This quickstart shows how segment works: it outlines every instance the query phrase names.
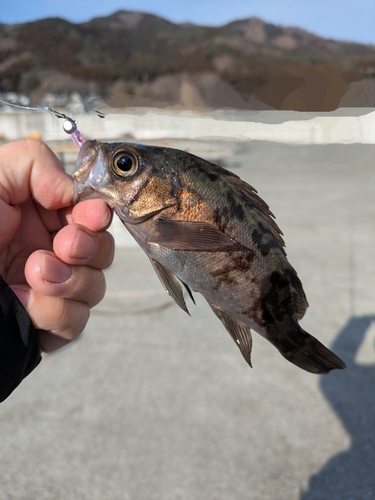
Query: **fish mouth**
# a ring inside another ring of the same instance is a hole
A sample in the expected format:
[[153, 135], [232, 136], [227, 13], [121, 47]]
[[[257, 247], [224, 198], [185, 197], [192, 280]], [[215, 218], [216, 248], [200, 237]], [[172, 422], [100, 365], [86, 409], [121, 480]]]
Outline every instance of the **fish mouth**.
[[104, 186], [108, 175], [99, 144], [95, 141], [86, 141], [83, 145], [78, 155], [76, 167], [72, 175], [74, 182], [73, 205], [77, 204], [80, 201], [97, 198], [103, 198], [99, 191], [100, 186]]
[[90, 199], [96, 199], [101, 198], [100, 194], [92, 188], [88, 186], [86, 186], [78, 182], [74, 182], [74, 187], [72, 203], [75, 206], [78, 202]]

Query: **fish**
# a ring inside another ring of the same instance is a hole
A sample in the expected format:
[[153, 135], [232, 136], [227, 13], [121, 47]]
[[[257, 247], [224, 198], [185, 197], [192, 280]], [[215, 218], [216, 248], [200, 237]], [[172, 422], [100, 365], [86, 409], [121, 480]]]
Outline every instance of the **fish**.
[[152, 266], [166, 291], [185, 312], [189, 313], [184, 296], [184, 290], [194, 301], [193, 292], [201, 294], [235, 342], [247, 363], [252, 367], [252, 329], [264, 337], [291, 363], [311, 373], [324, 374], [333, 369], [345, 369], [345, 363], [318, 340], [303, 329], [299, 324], [306, 311], [308, 304], [300, 279], [287, 259], [283, 236], [267, 203], [261, 199], [256, 190], [232, 172], [187, 152], [165, 147], [128, 143], [105, 143], [92, 140], [81, 145], [74, 174], [74, 203], [89, 198], [101, 198], [109, 205], [148, 257]]

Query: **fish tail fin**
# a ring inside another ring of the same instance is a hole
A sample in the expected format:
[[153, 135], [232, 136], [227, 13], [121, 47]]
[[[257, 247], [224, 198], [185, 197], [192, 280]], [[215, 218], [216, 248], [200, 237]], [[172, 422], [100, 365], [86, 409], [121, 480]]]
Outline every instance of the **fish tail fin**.
[[299, 367], [309, 372], [319, 374], [325, 374], [334, 369], [343, 369], [347, 366], [340, 358], [327, 348], [319, 341], [300, 327], [297, 322], [294, 322], [294, 327], [287, 330], [283, 329], [283, 340], [279, 346], [275, 345], [283, 356], [289, 361]]

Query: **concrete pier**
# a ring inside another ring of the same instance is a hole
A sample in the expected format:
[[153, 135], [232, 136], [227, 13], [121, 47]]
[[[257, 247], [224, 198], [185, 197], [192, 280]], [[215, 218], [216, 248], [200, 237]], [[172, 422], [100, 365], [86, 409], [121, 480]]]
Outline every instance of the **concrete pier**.
[[[280, 141], [269, 135], [267, 140], [216, 139], [195, 136], [194, 140], [175, 136], [156, 139], [174, 147], [191, 150], [234, 171], [257, 189], [261, 197], [267, 201], [285, 235], [287, 255], [302, 281], [310, 306], [301, 325], [346, 361], [348, 369], [320, 377], [305, 372], [287, 362], [272, 346], [254, 332], [253, 371], [246, 364], [237, 348], [201, 296], [196, 296], [198, 306], [188, 303], [192, 317], [187, 316], [167, 297], [143, 252], [137, 246], [118, 245], [114, 264], [106, 273], [108, 289], [105, 299], [94, 310], [84, 334], [74, 344], [44, 358], [40, 365], [0, 407], [0, 500], [121, 500], [373, 500], [375, 496], [375, 132], [373, 111], [361, 116], [343, 117], [358, 122], [351, 130], [357, 139], [348, 145], [347, 129], [340, 142], [333, 141], [335, 131], [329, 131], [329, 143]], [[300, 138], [304, 136], [309, 119], [275, 122], [273, 126], [286, 128], [293, 121]], [[99, 138], [81, 118], [83, 135]], [[38, 115], [40, 120], [51, 120], [60, 128], [60, 121]], [[91, 116], [92, 124], [108, 122]], [[316, 142], [323, 135], [315, 133]]]

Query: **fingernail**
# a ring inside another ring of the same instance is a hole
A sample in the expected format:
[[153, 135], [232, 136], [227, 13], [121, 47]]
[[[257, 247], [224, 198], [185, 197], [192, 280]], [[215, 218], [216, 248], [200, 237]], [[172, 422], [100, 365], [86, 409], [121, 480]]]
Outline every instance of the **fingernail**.
[[73, 259], [86, 259], [94, 255], [97, 249], [98, 243], [96, 239], [81, 229], [77, 229], [76, 237], [73, 243], [71, 252], [70, 257]]
[[72, 267], [64, 263], [52, 255], [43, 253], [41, 260], [41, 275], [43, 280], [52, 283], [64, 283], [71, 277], [72, 273]]
[[12, 286], [12, 289], [15, 294], [18, 298], [21, 303], [24, 307], [27, 307], [28, 304], [30, 299], [30, 292], [28, 289], [17, 286]]

